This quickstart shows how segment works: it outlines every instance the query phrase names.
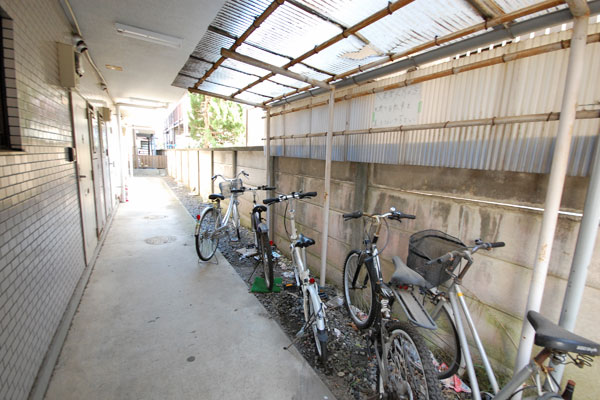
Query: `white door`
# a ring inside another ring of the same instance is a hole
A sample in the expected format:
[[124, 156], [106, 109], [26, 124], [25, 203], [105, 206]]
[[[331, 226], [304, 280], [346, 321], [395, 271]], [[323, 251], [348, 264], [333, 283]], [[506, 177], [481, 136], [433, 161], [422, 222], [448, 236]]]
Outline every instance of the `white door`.
[[104, 189], [104, 180], [102, 170], [101, 145], [100, 135], [98, 122], [95, 111], [91, 105], [88, 105], [88, 117], [90, 124], [90, 128], [89, 132], [91, 137], [90, 141], [91, 147], [92, 165], [96, 212], [97, 230], [98, 237], [100, 237], [106, 221], [106, 215]]
[[86, 263], [90, 261], [98, 242], [96, 231], [96, 218], [94, 194], [92, 163], [91, 159], [90, 138], [87, 104], [83, 98], [75, 93], [71, 93], [71, 102], [76, 153], [76, 170], [78, 178], [79, 193], [81, 206], [81, 215], [86, 257]]
[[98, 121], [100, 133], [101, 145], [101, 162], [102, 168], [103, 184], [105, 199], [105, 211], [107, 216], [110, 215], [111, 210], [113, 205], [112, 196], [112, 190], [110, 170], [110, 160], [108, 147], [108, 142], [107, 127], [102, 117], [98, 116]]

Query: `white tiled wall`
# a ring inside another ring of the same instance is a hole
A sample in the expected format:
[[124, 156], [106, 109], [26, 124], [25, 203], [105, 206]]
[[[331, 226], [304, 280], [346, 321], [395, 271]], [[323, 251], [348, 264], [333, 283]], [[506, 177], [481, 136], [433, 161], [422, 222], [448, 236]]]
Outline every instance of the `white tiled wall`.
[[[11, 133], [11, 144], [22, 151], [0, 150], [0, 399], [26, 399], [33, 384], [46, 352], [84, 268], [84, 260], [75, 164], [65, 161], [65, 147], [73, 146], [67, 91], [59, 85], [56, 42], [67, 42], [71, 31], [58, 0], [0, 0], [0, 6], [12, 19], [13, 32], [4, 31], [14, 40], [4, 40], [5, 56], [10, 57], [14, 54], [14, 61], [8, 60], [6, 66], [15, 68], [16, 72], [7, 72], [7, 88]], [[82, 92], [91, 93], [100, 98], [104, 95], [96, 86], [82, 88]]]

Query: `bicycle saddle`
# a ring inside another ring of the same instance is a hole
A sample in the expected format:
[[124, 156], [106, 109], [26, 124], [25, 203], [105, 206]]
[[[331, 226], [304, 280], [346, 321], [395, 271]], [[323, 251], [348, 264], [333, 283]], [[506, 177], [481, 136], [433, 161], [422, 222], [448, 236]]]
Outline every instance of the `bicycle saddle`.
[[252, 212], [252, 213], [259, 212], [265, 212], [267, 211], [267, 207], [263, 205], [257, 205], [253, 207]]
[[303, 235], [304, 234], [300, 234], [297, 240], [296, 239], [295, 247], [305, 248], [315, 244], [315, 241], [312, 239]]
[[535, 344], [553, 350], [565, 352], [570, 352], [593, 356], [598, 356], [600, 349], [600, 344], [591, 341], [575, 334], [555, 324], [537, 312], [533, 311], [529, 311], [527, 315], [528, 320], [532, 325], [536, 332], [535, 337]]
[[408, 267], [397, 255], [392, 258], [395, 267], [395, 271], [392, 276], [390, 282], [393, 285], [413, 285], [429, 289], [434, 286], [433, 285], [416, 272]]
[[223, 195], [219, 194], [210, 194], [209, 197], [210, 200], [216, 200], [216, 199], [220, 200], [224, 200], [226, 198]]

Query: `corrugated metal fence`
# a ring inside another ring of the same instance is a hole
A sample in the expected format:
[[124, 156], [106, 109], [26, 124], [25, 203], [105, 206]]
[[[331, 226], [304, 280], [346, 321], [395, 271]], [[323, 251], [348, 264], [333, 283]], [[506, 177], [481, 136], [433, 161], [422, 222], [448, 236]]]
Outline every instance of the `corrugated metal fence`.
[[[336, 102], [334, 131], [351, 130], [487, 118], [557, 112], [560, 108], [569, 50], [563, 49], [423, 82], [407, 87]], [[540, 173], [549, 172], [558, 121], [543, 121], [490, 126], [475, 126], [340, 136], [334, 136], [332, 160], [448, 167]], [[338, 92], [336, 96], [354, 93], [395, 83], [509, 53], [570, 39], [571, 31], [560, 31], [525, 40], [440, 63], [355, 88]], [[326, 132], [328, 120], [327, 105], [271, 117], [271, 137]], [[600, 119], [577, 119], [574, 127], [569, 170], [569, 175], [586, 176], [593, 156], [594, 144], [600, 131]], [[587, 44], [586, 64], [584, 68], [585, 84], [579, 93], [578, 110], [599, 110], [600, 104], [600, 42]], [[320, 137], [276, 139], [272, 141], [271, 155], [320, 159], [325, 159], [325, 137]], [[272, 111], [276, 112], [323, 101], [325, 96], [300, 101]], [[599, 23], [590, 25], [590, 35], [600, 32]]]

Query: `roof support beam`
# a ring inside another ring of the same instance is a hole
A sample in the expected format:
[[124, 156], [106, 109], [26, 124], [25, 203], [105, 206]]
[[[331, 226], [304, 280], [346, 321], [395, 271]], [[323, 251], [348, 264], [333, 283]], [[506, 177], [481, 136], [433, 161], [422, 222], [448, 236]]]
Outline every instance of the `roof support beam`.
[[[261, 61], [223, 48], [222, 47], [221, 52], [222, 57], [226, 58], [230, 58], [247, 64], [267, 70], [272, 72], [273, 75], [278, 74], [283, 75], [296, 80], [306, 82], [314, 86], [317, 86], [326, 89], [331, 89], [330, 85], [322, 81], [312, 79], [291, 71]], [[240, 90], [243, 91], [248, 90], [245, 88]], [[238, 95], [237, 93], [232, 96]]]
[[[333, 37], [300, 56], [294, 60], [281, 67], [286, 69], [301, 62], [323, 50], [357, 32], [366, 27], [391, 14], [414, 1], [415, 0], [399, 0], [393, 3], [390, 2], [386, 8], [384, 8], [345, 30], [339, 34]], [[258, 84], [267, 79], [271, 78], [275, 74], [269, 74], [262, 78], [233, 94], [234, 97], [253, 86]], [[327, 79], [328, 82], [332, 81], [335, 77]]]
[[202, 90], [195, 88], [188, 88], [188, 91], [192, 93], [202, 94], [207, 96], [214, 97], [247, 105], [255, 107], [264, 108], [262, 109], [266, 108], [263, 104], [259, 103], [255, 103], [248, 101], [214, 93]]
[[[243, 43], [267, 18], [270, 15], [282, 4], [283, 4], [284, 0], [274, 0], [265, 10], [252, 24], [234, 43], [229, 49], [233, 51]], [[197, 89], [221, 64], [226, 58], [221, 57], [198, 81], [193, 87]]]

